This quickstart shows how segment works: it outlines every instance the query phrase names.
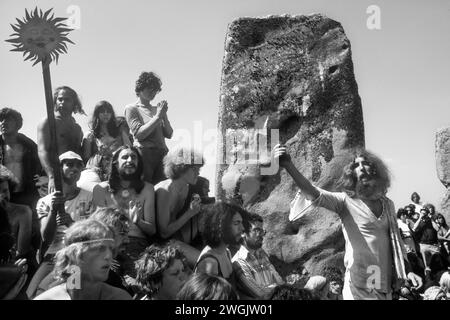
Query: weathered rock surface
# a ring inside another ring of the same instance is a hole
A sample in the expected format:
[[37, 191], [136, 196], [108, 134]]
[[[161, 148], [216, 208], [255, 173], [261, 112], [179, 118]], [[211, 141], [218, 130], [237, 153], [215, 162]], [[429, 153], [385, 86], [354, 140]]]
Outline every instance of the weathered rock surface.
[[436, 149], [436, 165], [437, 173], [438, 177], [445, 187], [450, 187], [450, 127], [448, 128], [443, 128], [438, 130], [436, 134], [436, 141], [435, 145]]
[[444, 216], [446, 220], [446, 221], [450, 221], [450, 189], [447, 189], [447, 190], [441, 201], [441, 206], [440, 211]]
[[[270, 129], [279, 129], [279, 141], [286, 144], [297, 168], [317, 185], [332, 191], [344, 165], [350, 161], [349, 151], [358, 147], [364, 147], [364, 130], [361, 103], [353, 70], [350, 43], [339, 23], [319, 14], [305, 16], [273, 16], [262, 18], [240, 18], [230, 24], [226, 39], [222, 75], [219, 121], [219, 128], [222, 134], [219, 144], [216, 195], [217, 199], [229, 199], [237, 194], [242, 198], [246, 208], [263, 216], [267, 233], [264, 246], [284, 275], [303, 265], [312, 274], [330, 259], [341, 266], [344, 241], [339, 220], [336, 214], [323, 209], [315, 210], [294, 223], [288, 221], [290, 203], [295, 196], [297, 189], [291, 177], [283, 170], [267, 176], [260, 164], [267, 160], [268, 153], [276, 142], [266, 146], [265, 141], [277, 135]], [[261, 138], [257, 144], [255, 137]]]
[[435, 152], [436, 158], [436, 165], [437, 173], [438, 177], [443, 184], [447, 189], [447, 191], [443, 198], [441, 202], [441, 211], [444, 215], [447, 221], [450, 221], [450, 127], [444, 128], [438, 130], [436, 134]]

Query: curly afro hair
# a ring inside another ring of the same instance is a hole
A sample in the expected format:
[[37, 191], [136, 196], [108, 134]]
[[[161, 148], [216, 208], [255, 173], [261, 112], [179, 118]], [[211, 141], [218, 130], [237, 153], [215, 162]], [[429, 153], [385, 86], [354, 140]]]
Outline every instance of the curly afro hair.
[[212, 206], [207, 212], [204, 221], [204, 226], [203, 237], [206, 245], [208, 245], [213, 248], [219, 246], [223, 242], [227, 244], [231, 244], [232, 242], [230, 229], [232, 220], [235, 214], [242, 214], [238, 207], [233, 205], [229, 203], [219, 201]]
[[7, 119], [10, 119], [15, 121], [17, 126], [17, 130], [20, 130], [22, 127], [23, 123], [23, 119], [21, 113], [11, 108], [9, 108], [5, 107], [0, 110], [0, 121], [3, 121]]
[[159, 77], [153, 72], [142, 72], [136, 82], [135, 89], [135, 90], [136, 95], [140, 95], [138, 94], [147, 88], [150, 88], [156, 92], [156, 93], [160, 92], [162, 87], [162, 83]]
[[175, 260], [181, 260], [185, 266], [186, 265], [185, 256], [175, 247], [169, 244], [163, 245], [159, 245], [153, 244], [145, 249], [138, 260], [135, 262], [136, 276], [136, 282], [142, 293], [153, 295], [157, 294], [161, 285], [164, 271], [170, 267]]

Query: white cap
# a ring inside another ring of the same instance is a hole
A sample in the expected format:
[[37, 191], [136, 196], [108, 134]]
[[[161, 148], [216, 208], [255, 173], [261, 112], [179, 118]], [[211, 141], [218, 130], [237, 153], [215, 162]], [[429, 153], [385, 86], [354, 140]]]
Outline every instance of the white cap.
[[83, 162], [81, 156], [76, 153], [72, 151], [67, 151], [59, 156], [59, 161], [62, 162], [64, 160], [75, 159], [80, 161]]

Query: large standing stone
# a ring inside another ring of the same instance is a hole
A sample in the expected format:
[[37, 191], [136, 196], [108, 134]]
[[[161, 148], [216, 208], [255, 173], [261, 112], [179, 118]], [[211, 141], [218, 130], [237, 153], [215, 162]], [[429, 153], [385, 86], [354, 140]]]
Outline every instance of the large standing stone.
[[[340, 23], [319, 14], [305, 16], [272, 16], [264, 18], [240, 18], [230, 24], [226, 39], [222, 75], [219, 126], [223, 138], [219, 140], [218, 161], [216, 195], [219, 199], [228, 199], [240, 194], [246, 208], [263, 216], [267, 233], [264, 246], [284, 275], [301, 265], [313, 274], [326, 261], [333, 260], [342, 265], [342, 254], [344, 242], [339, 219], [336, 214], [323, 209], [317, 210], [301, 218], [294, 224], [288, 222], [290, 203], [295, 196], [297, 189], [290, 176], [283, 170], [272, 175], [266, 175], [258, 164], [267, 160], [266, 151], [274, 146], [265, 147], [265, 139], [275, 135], [270, 129], [279, 129], [279, 141], [286, 144], [295, 164], [303, 174], [319, 186], [332, 191], [344, 165], [350, 161], [349, 151], [358, 147], [364, 147], [364, 133], [361, 103], [354, 76], [350, 44]], [[255, 137], [261, 137], [259, 144], [255, 142]], [[251, 163], [249, 157], [258, 160]]]
[[437, 173], [438, 177], [443, 184], [447, 189], [447, 191], [443, 198], [441, 202], [441, 211], [444, 215], [447, 221], [450, 221], [450, 127], [444, 128], [438, 130], [436, 134], [436, 141], [435, 145], [436, 151], [436, 165]]

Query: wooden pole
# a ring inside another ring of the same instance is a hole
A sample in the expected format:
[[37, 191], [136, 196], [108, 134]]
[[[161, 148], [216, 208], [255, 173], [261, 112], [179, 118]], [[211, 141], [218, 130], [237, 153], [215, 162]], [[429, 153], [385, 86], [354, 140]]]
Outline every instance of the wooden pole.
[[62, 181], [60, 168], [59, 161], [57, 153], [58, 147], [57, 143], [56, 128], [54, 112], [54, 106], [52, 92], [50, 72], [50, 67], [49, 67], [51, 59], [48, 56], [42, 63], [42, 67], [44, 84], [48, 125], [50, 136], [50, 147], [52, 152], [49, 153], [49, 158], [51, 167], [53, 171], [55, 190], [62, 192]]

